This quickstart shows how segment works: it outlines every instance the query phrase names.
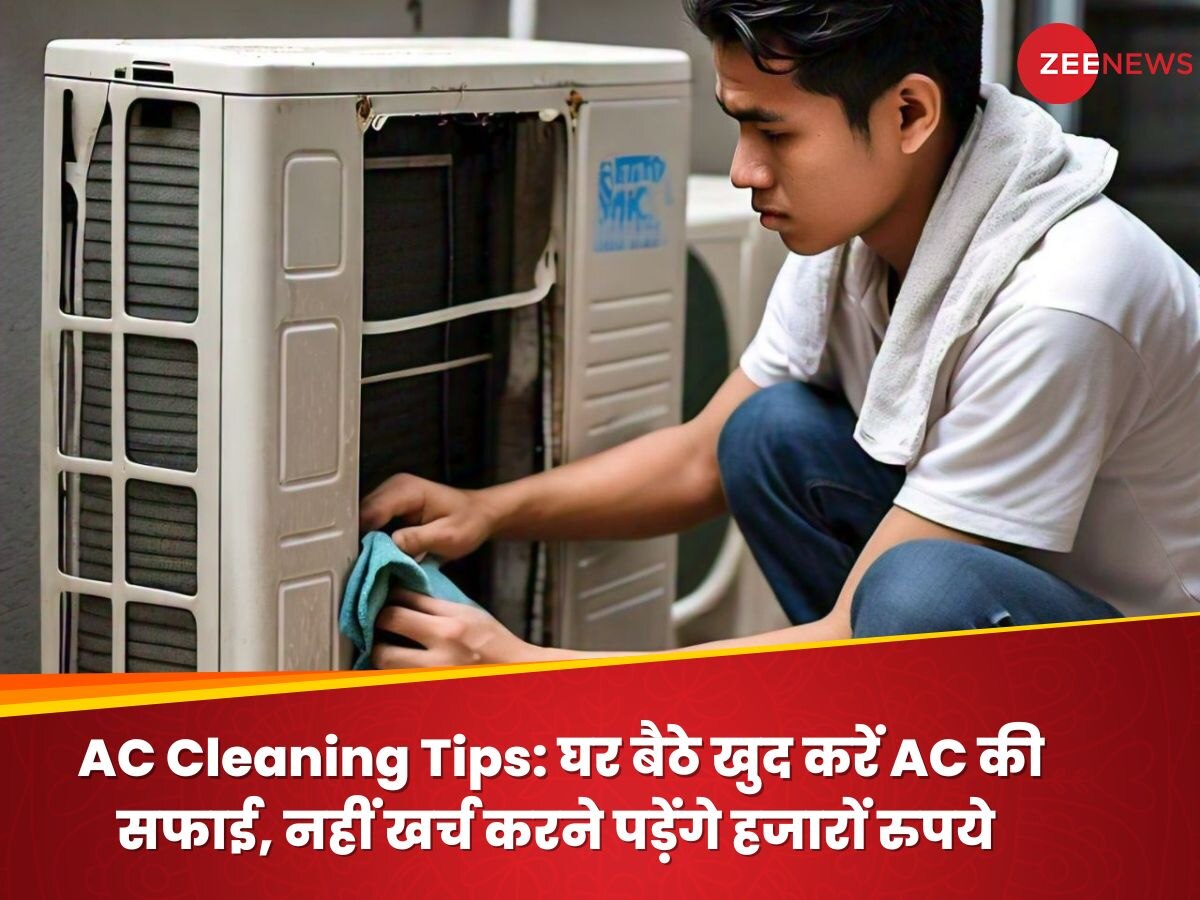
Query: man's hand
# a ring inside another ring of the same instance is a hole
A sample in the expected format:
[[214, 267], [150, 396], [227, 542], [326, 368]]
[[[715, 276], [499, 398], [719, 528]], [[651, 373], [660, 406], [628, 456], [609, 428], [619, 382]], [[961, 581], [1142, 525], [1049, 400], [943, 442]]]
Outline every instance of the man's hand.
[[384, 482], [363, 500], [360, 506], [360, 528], [364, 531], [379, 529], [394, 518], [400, 518], [411, 524], [394, 532], [392, 537], [398, 547], [413, 558], [429, 552], [447, 561], [467, 555], [491, 537], [495, 521], [487, 503], [478, 492], [461, 490], [405, 474], [398, 474]]
[[486, 663], [508, 663], [538, 661], [544, 658], [541, 648], [519, 639], [485, 611], [479, 608], [397, 589], [377, 618], [376, 627], [408, 638], [421, 644], [426, 649], [412, 649], [377, 643], [372, 652], [372, 664], [376, 669], [409, 668], [433, 666], [459, 666]]

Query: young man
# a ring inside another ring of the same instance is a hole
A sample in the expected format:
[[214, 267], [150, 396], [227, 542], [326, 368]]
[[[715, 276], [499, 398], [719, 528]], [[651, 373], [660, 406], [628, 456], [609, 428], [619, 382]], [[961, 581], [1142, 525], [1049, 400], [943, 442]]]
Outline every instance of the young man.
[[[1200, 278], [1143, 224], [1103, 195], [1116, 155], [1104, 142], [1065, 135], [1040, 108], [980, 79], [982, 14], [978, 0], [847, 0], [823, 3], [752, 0], [688, 0], [688, 15], [712, 42], [719, 105], [741, 125], [730, 175], [792, 252], [779, 275], [758, 335], [720, 391], [696, 419], [547, 473], [469, 493], [400, 474], [363, 501], [362, 527], [377, 528], [399, 515], [411, 523], [393, 536], [409, 554], [465, 555], [489, 538], [544, 539], [634, 538], [677, 531], [730, 509], [794, 627], [713, 646], [750, 645], [1195, 611], [1200, 593]], [[483, 612], [407, 594], [380, 616], [379, 626], [416, 640], [427, 649], [378, 648], [375, 665], [393, 667], [564, 658], [586, 654], [528, 646]]]

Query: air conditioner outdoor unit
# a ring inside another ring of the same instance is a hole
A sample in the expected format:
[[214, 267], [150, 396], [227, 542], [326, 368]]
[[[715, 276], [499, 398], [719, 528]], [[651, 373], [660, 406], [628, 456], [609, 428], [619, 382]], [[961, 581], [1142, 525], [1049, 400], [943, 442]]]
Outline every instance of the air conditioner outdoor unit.
[[[394, 472], [405, 471], [469, 487], [529, 474], [679, 421], [684, 307], [684, 212], [689, 123], [689, 65], [683, 52], [487, 39], [272, 41], [54, 41], [46, 52], [41, 464], [42, 660], [46, 671], [272, 670], [346, 667], [351, 657], [334, 624], [344, 579], [358, 551], [359, 497]], [[509, 626], [532, 639], [585, 648], [669, 646], [677, 541], [667, 538], [640, 542], [490, 546], [447, 569]]]
[[[777, 235], [763, 228], [751, 205], [750, 191], [734, 188], [726, 176], [692, 175], [688, 183], [687, 232], [687, 311], [684, 368], [683, 418], [694, 416], [715, 393], [757, 331], [774, 278], [788, 253]], [[737, 529], [727, 516], [680, 536], [677, 577], [678, 598], [672, 609], [679, 644], [761, 632], [787, 626], [787, 621]]]

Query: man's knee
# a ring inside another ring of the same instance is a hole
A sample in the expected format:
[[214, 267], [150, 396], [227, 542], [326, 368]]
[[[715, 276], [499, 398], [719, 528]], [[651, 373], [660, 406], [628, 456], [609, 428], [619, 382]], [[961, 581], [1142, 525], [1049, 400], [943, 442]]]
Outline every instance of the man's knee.
[[988, 604], [993, 596], [986, 586], [1001, 575], [996, 570], [1005, 557], [997, 551], [960, 541], [926, 539], [903, 543], [886, 551], [870, 566], [858, 585], [851, 606], [851, 626], [854, 637], [863, 637], [952, 631], [1006, 624], [1001, 620], [992, 621], [1004, 612], [998, 605], [994, 612]]

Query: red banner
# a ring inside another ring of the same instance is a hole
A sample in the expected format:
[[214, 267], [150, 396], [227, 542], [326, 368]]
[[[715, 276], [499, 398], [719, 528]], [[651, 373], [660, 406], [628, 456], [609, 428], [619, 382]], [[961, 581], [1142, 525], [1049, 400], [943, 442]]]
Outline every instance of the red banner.
[[333, 676], [211, 676], [207, 679], [83, 680], [57, 677], [0, 680], [4, 865], [0, 889], [5, 896], [426, 896], [459, 893], [503, 896], [794, 895], [1090, 897], [1185, 896], [1200, 890], [1197, 740], [1200, 735], [1200, 618], [1180, 617], [787, 650], [559, 665], [543, 669]]

